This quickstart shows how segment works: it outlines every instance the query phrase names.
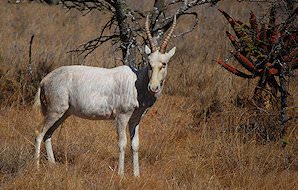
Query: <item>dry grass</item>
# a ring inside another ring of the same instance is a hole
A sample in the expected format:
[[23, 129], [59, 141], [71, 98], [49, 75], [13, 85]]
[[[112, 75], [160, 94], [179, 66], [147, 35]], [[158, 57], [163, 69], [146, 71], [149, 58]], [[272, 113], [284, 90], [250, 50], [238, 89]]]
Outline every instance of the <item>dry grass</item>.
[[[200, 27], [193, 34], [181, 39], [172, 39], [170, 46], [176, 44], [178, 51], [169, 68], [169, 77], [165, 86], [164, 94], [143, 120], [141, 124], [140, 136], [141, 140], [140, 155], [140, 163], [141, 179], [132, 178], [132, 165], [129, 150], [125, 162], [125, 178], [121, 180], [116, 174], [118, 157], [115, 128], [113, 122], [99, 121], [91, 121], [70, 117], [54, 135], [53, 149], [57, 160], [57, 165], [48, 165], [44, 154], [42, 158], [42, 166], [40, 172], [35, 169], [33, 161], [35, 130], [42, 120], [41, 116], [25, 105], [31, 100], [35, 90], [27, 73], [29, 41], [32, 33], [37, 34], [33, 46], [34, 74], [42, 68], [53, 69], [61, 65], [78, 64], [85, 61], [87, 65], [95, 65], [111, 67], [120, 63], [114, 61], [110, 55], [109, 46], [100, 49], [85, 60], [65, 52], [96, 35], [105, 16], [95, 12], [83, 17], [75, 11], [65, 13], [63, 9], [36, 4], [10, 5], [1, 1], [0, 6], [0, 37], [1, 41], [0, 52], [0, 100], [2, 106], [0, 110], [0, 189], [271, 189], [298, 189], [298, 138], [297, 119], [289, 121], [287, 135], [284, 139], [288, 144], [283, 148], [281, 142], [262, 144], [254, 134], [249, 135], [237, 132], [237, 126], [249, 120], [248, 107], [238, 106], [239, 97], [245, 99], [251, 96], [255, 81], [250, 82], [234, 77], [215, 64], [210, 60], [226, 56], [230, 45], [224, 37], [224, 30], [227, 26], [215, 8], [205, 8], [200, 11]], [[243, 7], [261, 10], [256, 4], [239, 4], [234, 1], [226, 1], [218, 5], [234, 15], [247, 18], [250, 10]], [[291, 102], [290, 115], [297, 118], [298, 82], [297, 78], [293, 78], [290, 84]], [[49, 71], [45, 70], [34, 77], [36, 81]], [[177, 26], [184, 27], [182, 22]]]

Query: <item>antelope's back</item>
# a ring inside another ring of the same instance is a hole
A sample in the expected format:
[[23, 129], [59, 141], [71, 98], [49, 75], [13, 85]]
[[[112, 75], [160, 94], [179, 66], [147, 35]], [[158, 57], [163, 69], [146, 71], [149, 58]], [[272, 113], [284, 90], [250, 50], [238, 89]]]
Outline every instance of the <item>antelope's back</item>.
[[41, 82], [41, 87], [44, 91], [44, 94], [47, 99], [54, 104], [63, 104], [59, 106], [68, 105], [73, 113], [81, 117], [95, 119], [103, 117], [107, 118], [118, 113], [125, 112], [133, 109], [138, 106], [137, 95], [135, 84], [137, 78], [134, 72], [127, 66], [120, 66], [115, 68], [109, 69], [85, 66], [63, 66], [49, 73]]

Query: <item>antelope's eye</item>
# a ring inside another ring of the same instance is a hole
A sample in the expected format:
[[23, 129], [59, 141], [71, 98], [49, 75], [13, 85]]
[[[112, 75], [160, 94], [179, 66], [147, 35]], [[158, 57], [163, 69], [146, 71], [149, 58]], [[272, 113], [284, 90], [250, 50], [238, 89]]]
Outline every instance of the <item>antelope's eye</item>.
[[162, 64], [162, 68], [165, 68], [167, 64], [164, 62]]

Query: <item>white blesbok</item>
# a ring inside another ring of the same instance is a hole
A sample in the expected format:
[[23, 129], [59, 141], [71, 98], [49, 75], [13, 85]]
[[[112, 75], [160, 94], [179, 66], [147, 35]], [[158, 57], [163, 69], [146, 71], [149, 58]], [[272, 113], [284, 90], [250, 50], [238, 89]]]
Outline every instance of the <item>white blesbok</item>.
[[125, 148], [127, 143], [126, 130], [126, 126], [129, 125], [134, 171], [134, 175], [139, 176], [138, 150], [139, 146], [139, 123], [146, 110], [153, 105], [159, 95], [160, 95], [167, 72], [167, 64], [175, 52], [175, 47], [166, 53], [165, 49], [176, 24], [176, 16], [170, 30], [160, 48], [156, 47], [149, 31], [148, 16], [145, 25], [147, 36], [149, 40], [151, 49], [145, 45], [145, 52], [149, 54], [148, 59], [150, 65], [140, 70], [127, 66], [120, 66], [115, 68], [109, 69], [85, 66], [64, 66], [54, 70], [45, 77], [41, 82], [36, 97], [35, 105], [40, 105], [44, 118], [44, 124], [42, 130], [36, 137], [35, 152], [35, 158], [39, 166], [40, 150], [42, 139], [45, 143], [48, 160], [53, 163], [55, 162], [51, 141], [51, 137], [53, 133], [68, 116], [73, 115], [83, 118], [104, 120], [105, 119], [115, 119], [117, 127], [119, 155], [118, 174], [123, 176], [124, 172], [124, 164]]

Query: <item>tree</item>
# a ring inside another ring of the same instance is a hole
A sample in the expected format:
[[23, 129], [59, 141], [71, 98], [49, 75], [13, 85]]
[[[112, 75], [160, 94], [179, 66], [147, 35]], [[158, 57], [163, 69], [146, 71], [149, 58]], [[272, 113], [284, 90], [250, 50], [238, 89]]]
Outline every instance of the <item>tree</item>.
[[193, 23], [187, 30], [175, 36], [180, 36], [185, 34], [194, 30], [198, 23], [198, 15], [195, 11], [194, 8], [204, 4], [215, 5], [219, 0], [195, 0], [191, 1], [183, 0], [174, 0], [170, 1], [160, 0], [155, 0], [152, 11], [148, 12], [132, 9], [129, 5], [126, 0], [62, 0], [62, 4], [69, 9], [76, 9], [85, 14], [93, 10], [104, 11], [110, 13], [111, 17], [105, 24], [101, 31], [100, 36], [85, 43], [80, 46], [71, 52], [77, 52], [87, 56], [104, 43], [110, 41], [112, 41], [115, 51], [121, 50], [122, 54], [122, 60], [124, 64], [136, 66], [140, 64], [138, 61], [141, 57], [141, 65], [146, 62], [144, 52], [144, 45], [146, 41], [146, 38], [144, 26], [144, 20], [147, 15], [151, 16], [150, 28], [151, 34], [155, 42], [158, 43], [162, 36], [170, 27], [176, 14], [177, 20], [183, 16], [189, 16], [193, 17]]

